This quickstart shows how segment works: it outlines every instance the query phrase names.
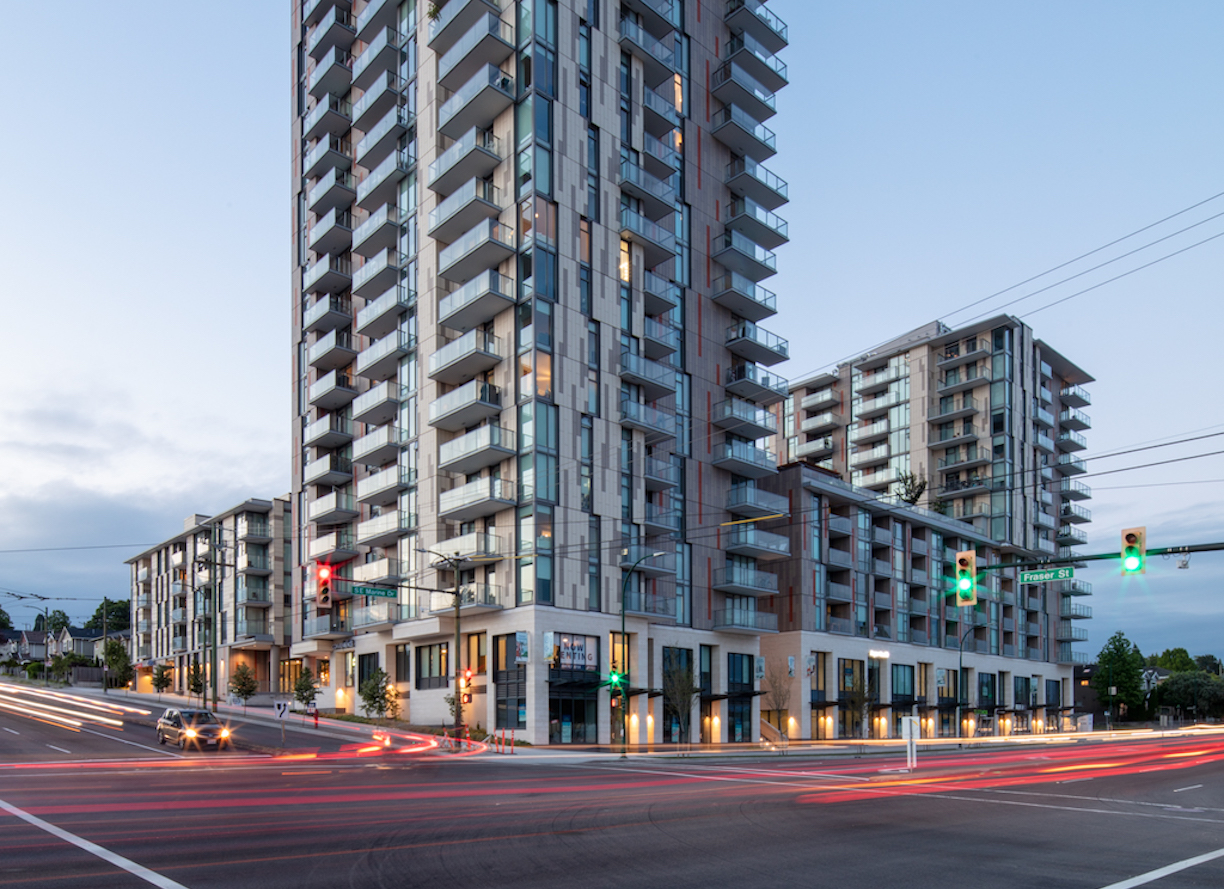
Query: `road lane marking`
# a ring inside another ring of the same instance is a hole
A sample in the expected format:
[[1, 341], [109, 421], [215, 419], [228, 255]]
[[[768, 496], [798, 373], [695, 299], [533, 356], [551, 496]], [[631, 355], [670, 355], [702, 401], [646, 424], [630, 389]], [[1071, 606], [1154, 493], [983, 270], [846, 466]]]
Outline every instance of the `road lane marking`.
[[0, 800], [0, 808], [16, 817], [100, 858], [105, 861], [130, 873], [161, 889], [188, 889], [183, 885], [89, 841], [75, 835], [11, 805], [4, 800]]
[[1185, 791], [1193, 790], [1201, 788], [1205, 785], [1201, 784], [1197, 784], [1186, 787], [1176, 789], [1172, 792], [1179, 793]]
[[1219, 858], [1224, 857], [1224, 849], [1218, 849], [1211, 852], [1168, 865], [1158, 869], [1103, 887], [1103, 889], [1131, 889], [1160, 879], [1164, 877]]
[[12, 734], [18, 735], [21, 734], [17, 731], [13, 729], [4, 726], [4, 730]]
[[55, 745], [50, 744], [46, 744], [46, 746], [54, 750], [67, 754], [71, 754], [71, 751]]

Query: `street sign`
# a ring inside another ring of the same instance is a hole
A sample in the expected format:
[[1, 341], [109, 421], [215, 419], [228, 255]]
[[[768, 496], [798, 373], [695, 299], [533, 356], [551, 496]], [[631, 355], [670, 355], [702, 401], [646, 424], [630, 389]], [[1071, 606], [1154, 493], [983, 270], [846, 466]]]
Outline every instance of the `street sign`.
[[397, 598], [397, 590], [389, 588], [379, 588], [359, 586], [354, 586], [353, 591], [354, 595], [361, 595], [373, 597], [392, 598]]
[[289, 711], [289, 702], [287, 701], [278, 700], [274, 702], [274, 705], [277, 718], [282, 720], [287, 718]]
[[1048, 569], [1021, 571], [1019, 577], [1019, 583], [1038, 583], [1050, 581], [1064, 580], [1073, 578], [1074, 572], [1073, 567], [1060, 567]]

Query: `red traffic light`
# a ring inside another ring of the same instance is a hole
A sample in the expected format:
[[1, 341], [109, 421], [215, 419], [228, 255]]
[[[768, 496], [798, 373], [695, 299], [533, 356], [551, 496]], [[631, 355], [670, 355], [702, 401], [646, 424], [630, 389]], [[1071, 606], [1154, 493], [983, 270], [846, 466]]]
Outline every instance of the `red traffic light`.
[[324, 564], [319, 564], [316, 569], [317, 579], [322, 582], [330, 580], [332, 570], [330, 565]]

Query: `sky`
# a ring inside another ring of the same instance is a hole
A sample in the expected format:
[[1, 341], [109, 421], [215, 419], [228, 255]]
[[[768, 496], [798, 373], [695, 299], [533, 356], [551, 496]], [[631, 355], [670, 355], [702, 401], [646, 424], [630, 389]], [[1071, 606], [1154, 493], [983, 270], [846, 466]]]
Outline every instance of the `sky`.
[[[1013, 313], [1092, 376], [1087, 483], [1093, 488], [1087, 553], [1116, 551], [1120, 528], [1145, 524], [1152, 548], [1224, 540], [1224, 456], [1198, 456], [1224, 449], [1224, 407], [1213, 372], [1224, 311], [1220, 297], [1224, 236], [1224, 201], [1221, 171], [1224, 5], [1214, 1], [1029, 3], [774, 0], [768, 6], [789, 25], [789, 78], [772, 121], [781, 153], [765, 165], [789, 183], [790, 244], [778, 250], [780, 274], [764, 283], [779, 295], [779, 314], [761, 325], [790, 337], [792, 360], [773, 369], [794, 381], [937, 318], [955, 326], [1001, 312]], [[21, 14], [25, 35], [0, 55], [0, 105], [6, 119], [4, 213], [0, 218], [0, 316], [9, 335], [0, 363], [7, 382], [0, 411], [0, 592], [45, 595], [79, 622], [91, 615], [102, 597], [129, 597], [128, 557], [180, 531], [184, 518], [290, 490], [290, 84], [288, 2], [182, 4], [135, 0], [121, 17], [90, 0], [30, 5], [0, 0], [0, 10]], [[1094, 585], [1085, 651], [1093, 654], [1118, 629], [1147, 653], [1174, 647], [1224, 656], [1224, 554], [1201, 553], [1182, 571], [1173, 559], [1152, 558], [1143, 578], [1119, 578], [1115, 563], [1094, 563], [1076, 574]], [[0, 604], [21, 628], [33, 622], [34, 605], [0, 593]]]

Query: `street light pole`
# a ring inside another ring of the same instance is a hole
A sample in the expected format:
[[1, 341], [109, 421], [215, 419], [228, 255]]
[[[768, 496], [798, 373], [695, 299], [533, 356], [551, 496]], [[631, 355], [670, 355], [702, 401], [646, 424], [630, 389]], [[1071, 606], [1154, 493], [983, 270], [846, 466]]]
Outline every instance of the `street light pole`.
[[[962, 704], [964, 698], [963, 681], [963, 652], [964, 642], [968, 634], [976, 628], [971, 625], [961, 633], [959, 647], [957, 683], [957, 721], [958, 737], [963, 737]], [[972, 610], [967, 608], [962, 608], [962, 620], [969, 616]]]
[[454, 716], [454, 728], [458, 738], [462, 723], [462, 699], [461, 686], [462, 676], [461, 653], [461, 597], [459, 567], [461, 560], [458, 551], [452, 556], [443, 555], [428, 549], [419, 549], [418, 551], [432, 555], [446, 563], [454, 573], [453, 597], [454, 613], [454, 653], [452, 658], [454, 667], [454, 684], [452, 692], [455, 701]]
[[[621, 699], [622, 721], [621, 759], [627, 759], [628, 723], [628, 670], [629, 654], [626, 631], [626, 601], [629, 579], [641, 563], [647, 559], [665, 555], [665, 552], [651, 552], [642, 554], [624, 574], [622, 583], [621, 608], [621, 635], [620, 639], [622, 655], [625, 662], [621, 680]], [[629, 548], [622, 549], [622, 556], [629, 556]]]

